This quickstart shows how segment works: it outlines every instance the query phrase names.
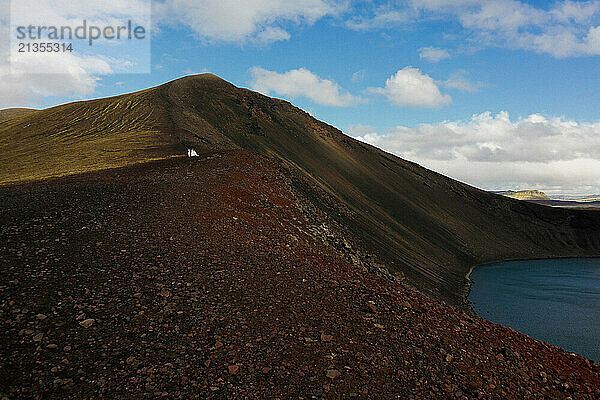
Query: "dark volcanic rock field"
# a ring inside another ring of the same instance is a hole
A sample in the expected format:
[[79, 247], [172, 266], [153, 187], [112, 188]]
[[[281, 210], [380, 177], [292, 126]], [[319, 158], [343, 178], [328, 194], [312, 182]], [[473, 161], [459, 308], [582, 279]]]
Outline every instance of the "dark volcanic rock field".
[[209, 153], [198, 159], [173, 159], [122, 168], [0, 188], [0, 398], [155, 398], [308, 399], [312, 398], [417, 399], [453, 398], [460, 399], [595, 399], [600, 398], [600, 367], [594, 363], [432, 299], [408, 287], [378, 277], [345, 261], [338, 252], [313, 235], [312, 217], [298, 205], [303, 202], [276, 161], [245, 151]]

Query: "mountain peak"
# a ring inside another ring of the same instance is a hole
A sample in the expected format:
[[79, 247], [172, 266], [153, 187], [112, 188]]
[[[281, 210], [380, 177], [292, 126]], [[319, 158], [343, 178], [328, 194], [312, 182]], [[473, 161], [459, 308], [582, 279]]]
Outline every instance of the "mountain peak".
[[[197, 153], [201, 161], [205, 155], [243, 150], [268, 157], [280, 165], [301, 191], [310, 192], [317, 208], [334, 217], [332, 223], [346, 227], [348, 235], [358, 237], [362, 247], [359, 254], [377, 254], [376, 258], [366, 258], [360, 262], [389, 277], [404, 277], [412, 284], [435, 296], [456, 304], [462, 304], [468, 283], [466, 275], [473, 265], [506, 257], [542, 257], [548, 254], [581, 255], [596, 254], [600, 241], [600, 232], [585, 232], [586, 225], [600, 226], [598, 214], [586, 216], [524, 202], [520, 203], [476, 189], [389, 154], [345, 135], [337, 129], [312, 117], [289, 103], [239, 88], [211, 73], [187, 76], [151, 89], [115, 97], [68, 104], [23, 115], [0, 123], [0, 154], [3, 161], [0, 171], [0, 184], [94, 171]], [[519, 213], [518, 222], [512, 217]]]
[[168, 86], [185, 84], [202, 83], [217, 83], [229, 86], [236, 87], [226, 80], [212, 73], [202, 73], [198, 74], [193, 74], [184, 76], [171, 81], [157, 87]]

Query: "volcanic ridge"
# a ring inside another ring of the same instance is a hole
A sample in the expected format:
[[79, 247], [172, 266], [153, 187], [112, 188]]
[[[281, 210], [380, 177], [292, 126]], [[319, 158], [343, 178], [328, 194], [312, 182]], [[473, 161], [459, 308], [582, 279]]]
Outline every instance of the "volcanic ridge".
[[[0, 340], [0, 397], [17, 398], [447, 398], [471, 399], [600, 398], [600, 368], [596, 363], [474, 316], [466, 304], [469, 271], [478, 264], [511, 259], [600, 255], [600, 211], [550, 208], [489, 193], [463, 184], [355, 140], [288, 103], [234, 86], [211, 74], [183, 78], [152, 89], [116, 97], [68, 104], [44, 110], [20, 110], [0, 113], [0, 266], [0, 319], [5, 333]], [[198, 157], [186, 157], [192, 149]]]

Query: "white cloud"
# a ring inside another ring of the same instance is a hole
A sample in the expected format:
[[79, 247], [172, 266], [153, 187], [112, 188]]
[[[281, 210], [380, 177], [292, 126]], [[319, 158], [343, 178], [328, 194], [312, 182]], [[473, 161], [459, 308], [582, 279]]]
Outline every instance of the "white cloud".
[[373, 12], [373, 15], [369, 16], [357, 16], [346, 22], [346, 26], [350, 29], [359, 31], [364, 30], [370, 30], [394, 27], [394, 26], [406, 24], [412, 21], [412, 13], [408, 10], [402, 9], [404, 10], [395, 9], [388, 7], [380, 7]]
[[526, 50], [542, 53], [546, 53], [558, 58], [577, 56], [588, 56], [600, 54], [600, 48], [595, 41], [595, 28], [592, 24], [592, 17], [598, 14], [600, 2], [592, 1], [576, 3], [568, 1], [558, 2], [548, 10], [541, 9], [515, 0], [499, 0], [491, 2], [483, 2], [455, 8], [450, 12], [455, 14], [465, 28], [473, 30], [476, 34], [475, 39], [479, 44], [501, 46], [509, 48]]
[[[0, 66], [0, 108], [43, 104], [47, 97], [58, 96], [64, 96], [74, 98], [81, 98], [89, 96], [94, 92], [98, 84], [99, 76], [113, 74], [110, 60], [103, 57], [83, 56], [73, 53], [37, 53], [30, 54], [25, 58], [16, 56], [12, 58], [12, 65], [5, 64]], [[46, 73], [40, 74], [35, 72], [44, 69]]]
[[329, 106], [345, 107], [364, 102], [364, 99], [353, 95], [342, 90], [337, 83], [331, 80], [321, 78], [305, 68], [296, 69], [283, 73], [279, 73], [258, 67], [254, 67], [250, 71], [252, 78], [250, 84], [253, 89], [267, 95], [271, 93], [276, 93], [283, 96], [294, 98], [303, 96], [318, 104]]
[[208, 73], [212, 72], [210, 70], [206, 68], [202, 68], [198, 70], [193, 69], [189, 68], [186, 68], [183, 72], [184, 75], [195, 75]]
[[[141, 54], [128, 51], [136, 49], [134, 44], [113, 43], [107, 47], [95, 42], [93, 47], [72, 40], [73, 51], [46, 53], [35, 52], [19, 53], [14, 42], [10, 48], [9, 40], [11, 32], [8, 24], [28, 26], [81, 26], [84, 19], [88, 26], [121, 25], [129, 19], [144, 26], [149, 26], [150, 0], [109, 0], [101, 2], [86, 0], [75, 2], [68, 0], [22, 0], [9, 4], [9, 0], [0, 0], [0, 9], [6, 12], [10, 9], [11, 13], [10, 21], [6, 16], [0, 17], [0, 37], [5, 38], [0, 45], [0, 108], [20, 106], [26, 107], [47, 105], [47, 99], [55, 97], [65, 97], [71, 99], [79, 99], [93, 96], [102, 76], [123, 72], [131, 72], [132, 68], [142, 67], [135, 56]], [[45, 43], [61, 43], [46, 38]], [[148, 63], [149, 61], [149, 42], [148, 44]]]
[[367, 92], [383, 95], [392, 103], [401, 107], [409, 106], [420, 107], [438, 108], [451, 103], [451, 97], [446, 94], [442, 94], [434, 80], [428, 75], [421, 72], [419, 69], [407, 66], [388, 78], [384, 88], [370, 88]]
[[[8, 39], [0, 44], [0, 108], [37, 106], [44, 104], [47, 97], [58, 96], [64, 96], [74, 98], [81, 98], [91, 95], [97, 87], [99, 76], [112, 74], [115, 66], [121, 65], [121, 61], [98, 56], [84, 56], [75, 52], [43, 53], [33, 53], [27, 54], [17, 52], [15, 48], [10, 49]], [[1, 19], [0, 24], [0, 37], [9, 38], [8, 19]], [[44, 13], [44, 8], [31, 11], [32, 15], [37, 11]], [[4, 1], [5, 5], [9, 0], [0, 0], [0, 6]], [[34, 72], [44, 70], [44, 75]]]
[[[507, 0], [482, 1], [478, 0], [411, 0], [409, 5], [382, 8], [374, 6], [351, 20], [347, 25], [354, 29], [383, 29], [396, 26], [401, 22], [407, 26], [432, 19], [443, 19], [457, 21], [463, 28], [468, 45], [473, 48], [494, 46], [549, 54], [558, 58], [578, 56], [591, 56], [600, 54], [600, 1], [592, 0], [576, 2], [568, 0], [555, 2], [548, 7], [536, 7], [523, 1]], [[434, 61], [436, 56], [432, 52]]]
[[553, 191], [600, 193], [600, 123], [581, 123], [560, 118], [547, 118], [538, 114], [532, 114], [526, 118], [513, 121], [505, 111], [494, 115], [487, 111], [464, 121], [447, 121], [436, 124], [423, 124], [415, 128], [398, 126], [381, 135], [371, 127], [359, 126], [350, 127], [349, 133], [361, 140], [445, 174], [485, 189], [521, 189], [534, 188]]
[[193, 30], [201, 39], [211, 41], [236, 42], [241, 43], [251, 41], [266, 43], [290, 39], [290, 35], [283, 26], [287, 23], [306, 24], [311, 24], [328, 15], [334, 15], [342, 11], [345, 7], [336, 0], [307, 0], [292, 2], [284, 0], [166, 0], [162, 3], [156, 3], [155, 15], [161, 23], [173, 25], [185, 25]]
[[451, 56], [447, 50], [442, 49], [434, 47], [423, 47], [418, 50], [420, 58], [432, 63], [436, 63], [442, 60], [451, 58]]
[[447, 80], [443, 82], [444, 87], [450, 89], [454, 89], [474, 93], [487, 86], [484, 82], [470, 82], [467, 78], [467, 72], [464, 70], [458, 70], [450, 75], [450, 76]]
[[280, 28], [274, 27], [267, 27], [267, 28], [257, 33], [256, 37], [259, 42], [266, 43], [289, 40], [291, 36], [288, 32]]
[[498, 0], [494, 1], [482, 2], [474, 7], [470, 6], [466, 9], [458, 9], [458, 15], [461, 22], [464, 27], [474, 29], [478, 29], [487, 31], [512, 32], [529, 25], [540, 25], [548, 22], [548, 17], [547, 13], [528, 4], [519, 1], [511, 0]]
[[600, 2], [596, 1], [589, 1], [585, 2], [565, 1], [557, 4], [549, 12], [558, 20], [566, 22], [573, 21], [577, 23], [586, 23], [590, 22], [594, 15], [600, 11]]

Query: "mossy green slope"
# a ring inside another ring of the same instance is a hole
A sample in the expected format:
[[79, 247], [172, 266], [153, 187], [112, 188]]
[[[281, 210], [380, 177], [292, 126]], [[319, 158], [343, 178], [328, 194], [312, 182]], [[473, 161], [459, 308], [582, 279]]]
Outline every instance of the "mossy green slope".
[[72, 103], [44, 110], [16, 113], [0, 122], [0, 153], [2, 160], [0, 171], [0, 183], [6, 183], [30, 180], [117, 167], [171, 156], [184, 153], [169, 133], [170, 126], [162, 107], [158, 104], [154, 107], [151, 90], [112, 98]]

